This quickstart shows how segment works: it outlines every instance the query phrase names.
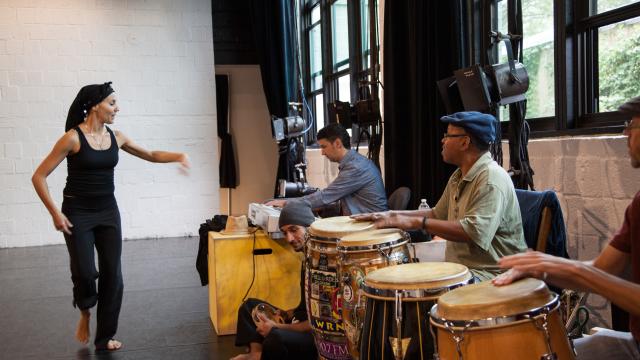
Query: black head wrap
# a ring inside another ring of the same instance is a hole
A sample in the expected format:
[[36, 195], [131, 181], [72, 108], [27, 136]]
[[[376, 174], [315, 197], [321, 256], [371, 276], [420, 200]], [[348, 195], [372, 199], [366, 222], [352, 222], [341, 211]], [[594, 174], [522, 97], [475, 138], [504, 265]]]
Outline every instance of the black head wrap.
[[111, 86], [111, 82], [107, 82], [103, 84], [98, 84], [88, 85], [81, 88], [69, 109], [65, 127], [65, 131], [68, 131], [83, 122], [89, 111], [92, 107], [98, 104], [115, 91]]

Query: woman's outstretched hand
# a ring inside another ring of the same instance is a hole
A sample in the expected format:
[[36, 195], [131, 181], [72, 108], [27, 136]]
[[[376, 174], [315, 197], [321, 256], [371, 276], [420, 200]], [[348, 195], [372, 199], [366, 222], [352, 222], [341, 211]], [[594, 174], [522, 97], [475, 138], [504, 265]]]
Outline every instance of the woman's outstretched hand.
[[180, 169], [179, 167], [180, 172], [184, 175], [188, 175], [191, 167], [191, 163], [190, 163], [188, 155], [185, 153], [181, 153], [179, 157], [177, 162], [180, 164]]

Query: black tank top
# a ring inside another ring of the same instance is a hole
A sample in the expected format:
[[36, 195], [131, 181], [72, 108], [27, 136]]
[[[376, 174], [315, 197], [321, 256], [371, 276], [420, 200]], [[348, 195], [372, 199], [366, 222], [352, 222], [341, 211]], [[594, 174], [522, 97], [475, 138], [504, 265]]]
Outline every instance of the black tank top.
[[106, 128], [110, 135], [111, 140], [111, 144], [110, 148], [103, 150], [96, 150], [91, 147], [82, 131], [77, 126], [73, 129], [78, 133], [80, 141], [80, 149], [77, 153], [67, 156], [67, 163], [68, 173], [66, 185], [63, 194], [68, 196], [91, 197], [110, 195], [114, 194], [114, 169], [119, 159], [118, 154], [119, 148], [114, 134], [107, 126]]

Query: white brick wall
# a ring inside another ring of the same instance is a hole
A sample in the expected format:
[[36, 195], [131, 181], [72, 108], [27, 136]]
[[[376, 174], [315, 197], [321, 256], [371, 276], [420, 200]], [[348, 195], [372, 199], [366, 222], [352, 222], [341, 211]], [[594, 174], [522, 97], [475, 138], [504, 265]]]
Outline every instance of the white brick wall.
[[[0, 248], [64, 243], [62, 236], [54, 230], [49, 216], [37, 197], [30, 181], [31, 174], [63, 133], [67, 110], [80, 87], [87, 84], [112, 81], [120, 102], [121, 111], [113, 128], [120, 130], [148, 149], [183, 151], [190, 155], [193, 167], [188, 177], [180, 175], [176, 164], [151, 164], [120, 151], [120, 164], [116, 169], [116, 192], [123, 220], [123, 234], [126, 239], [137, 238], [197, 235], [198, 225], [206, 218], [219, 211], [217, 143], [211, 12], [211, 2], [207, 0], [157, 1], [132, 0], [124, 1], [40, 0], [22, 1], [0, 1]], [[48, 179], [51, 194], [59, 206], [66, 177], [66, 164], [64, 160]]]

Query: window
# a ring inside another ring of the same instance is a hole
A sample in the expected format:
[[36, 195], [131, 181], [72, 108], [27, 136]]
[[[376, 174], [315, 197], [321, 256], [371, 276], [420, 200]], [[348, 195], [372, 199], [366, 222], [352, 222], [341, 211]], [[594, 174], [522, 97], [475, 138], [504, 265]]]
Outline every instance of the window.
[[598, 112], [615, 111], [620, 104], [632, 97], [638, 96], [639, 92], [638, 78], [640, 80], [640, 16], [617, 23], [598, 28], [598, 62]]
[[631, 4], [636, 1], [630, 0], [596, 0], [593, 5], [593, 9], [592, 14], [598, 14], [622, 7]]
[[[368, 83], [374, 71], [379, 71], [377, 66], [371, 66], [372, 56], [372, 43], [376, 44], [373, 50], [379, 55], [377, 19], [377, 0], [297, 0], [300, 11], [301, 35], [300, 33], [305, 96], [314, 117], [314, 134], [327, 123], [327, 104], [337, 101], [353, 103], [363, 98], [362, 86], [369, 86], [369, 92], [377, 91], [377, 83], [374, 90]], [[371, 40], [371, 24], [375, 24], [374, 41]], [[310, 136], [308, 140], [313, 141], [316, 136]], [[310, 114], [306, 111], [305, 118]]]
[[[548, 0], [493, 0], [492, 21], [493, 27], [504, 33], [517, 27], [512, 23], [516, 17], [515, 9], [509, 7], [520, 2], [522, 11], [522, 50], [523, 62], [529, 74], [530, 86], [527, 95], [527, 117], [533, 131], [543, 135], [554, 135], [559, 132], [616, 132], [623, 122], [622, 116], [615, 111], [621, 103], [640, 94], [640, 84], [637, 80], [640, 76], [640, 1], [620, 0], [589, 0], [568, 2]], [[498, 54], [501, 63], [506, 61], [506, 52], [502, 48]], [[500, 109], [500, 118], [508, 117], [508, 110]]]
[[[522, 61], [526, 68], [529, 76], [529, 89], [527, 93], [527, 109], [526, 118], [530, 120], [536, 118], [553, 117], [555, 113], [554, 93], [555, 89], [554, 56], [553, 0], [522, 0], [522, 26], [523, 30]], [[497, 18], [498, 32], [508, 33], [508, 0], [499, 0], [498, 5]], [[500, 44], [498, 62], [503, 63], [507, 61], [505, 45]], [[504, 107], [500, 110], [501, 120], [508, 120], [508, 110]]]

